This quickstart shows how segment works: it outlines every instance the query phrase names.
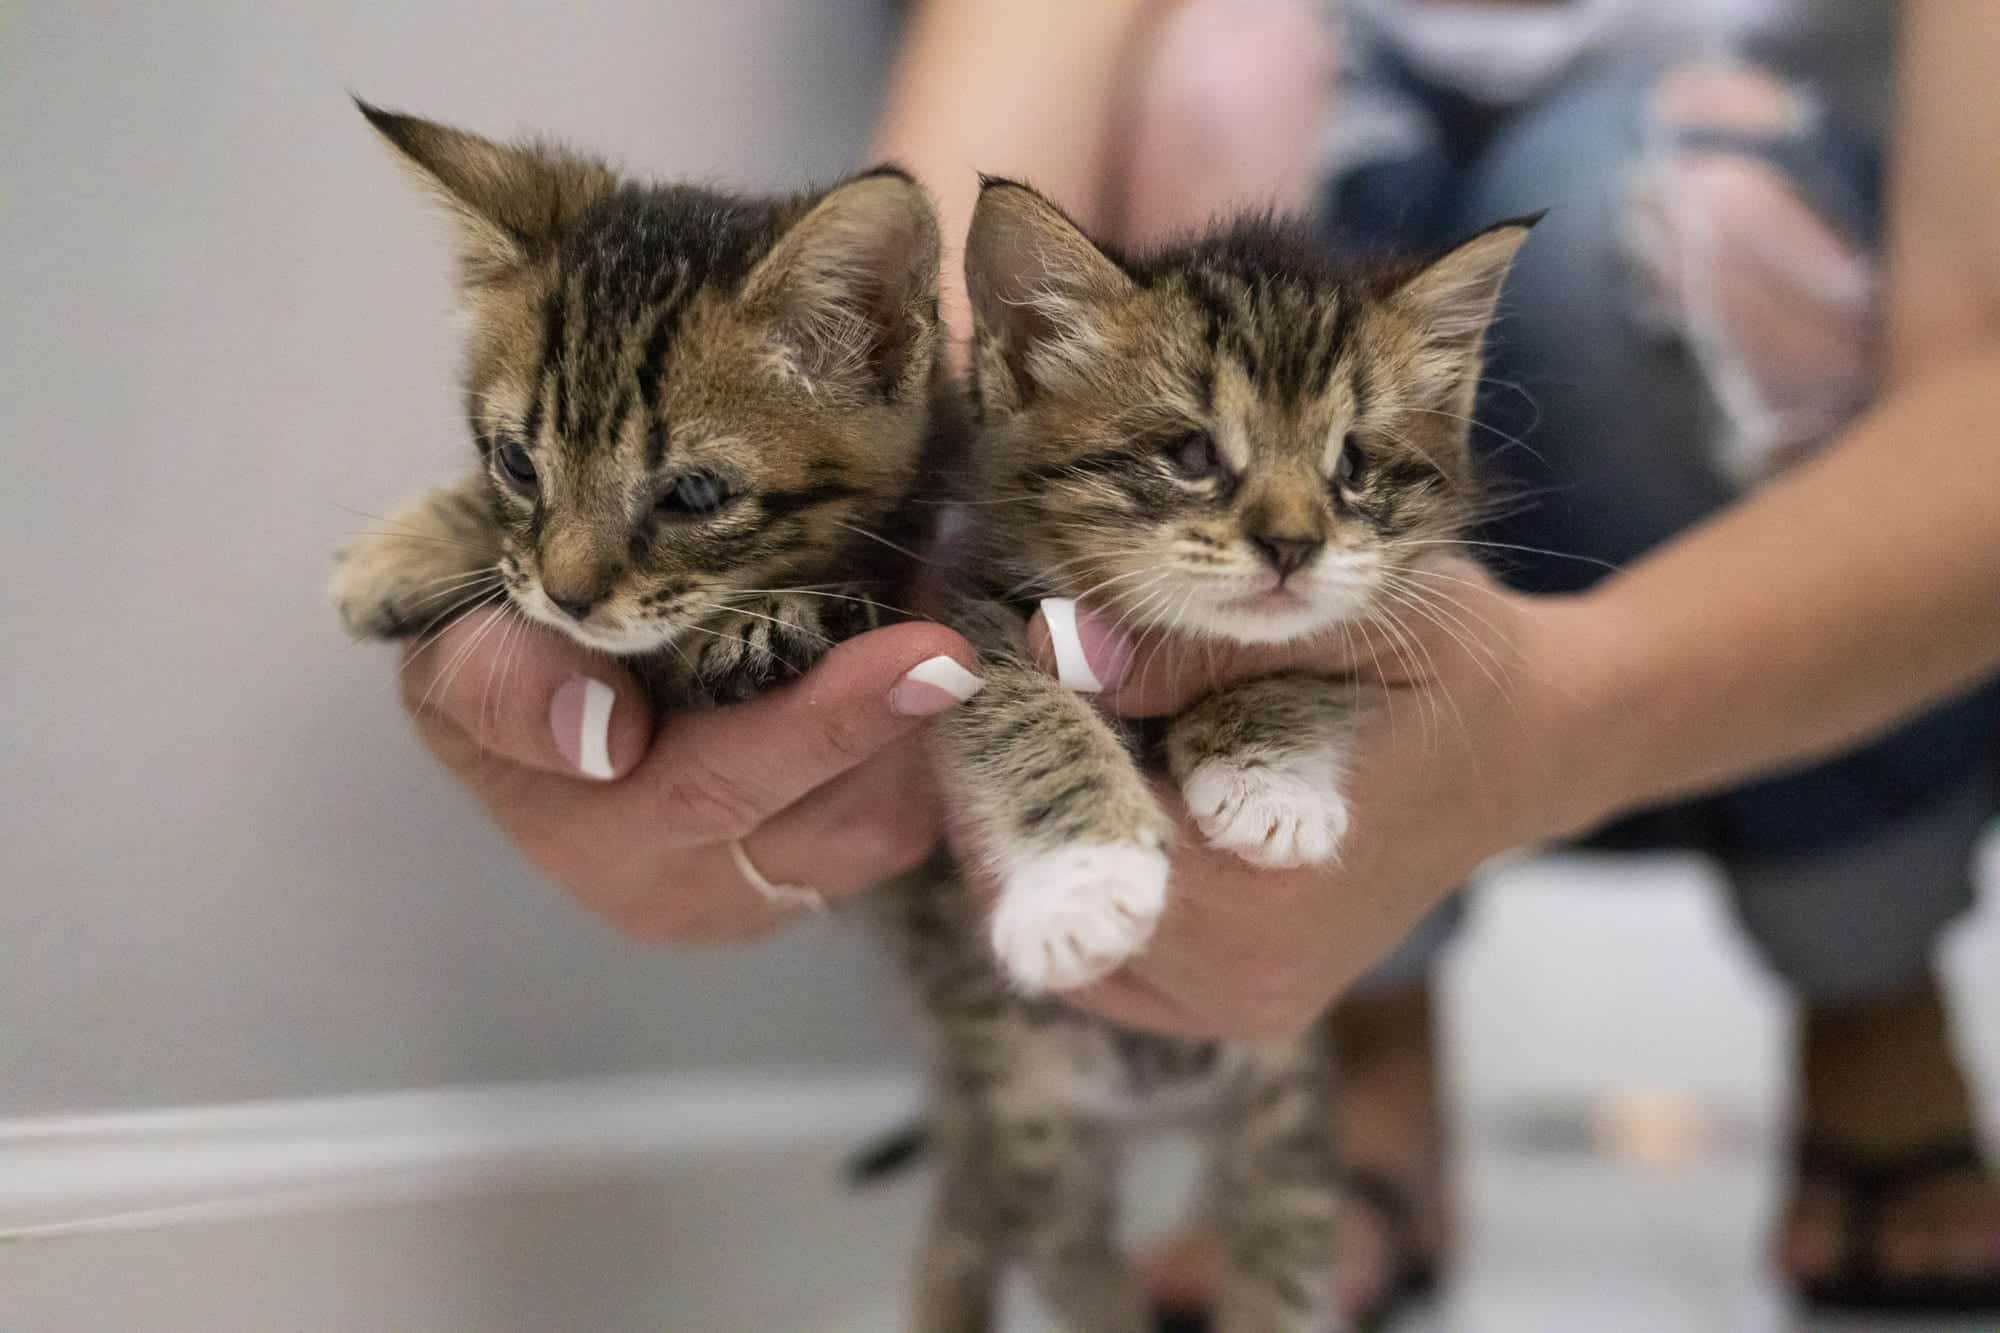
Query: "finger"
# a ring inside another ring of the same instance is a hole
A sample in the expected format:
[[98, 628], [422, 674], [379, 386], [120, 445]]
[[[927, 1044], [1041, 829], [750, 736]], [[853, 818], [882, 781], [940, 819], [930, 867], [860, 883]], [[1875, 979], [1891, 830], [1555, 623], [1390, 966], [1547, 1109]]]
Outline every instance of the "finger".
[[497, 756], [538, 771], [607, 781], [631, 769], [646, 749], [653, 727], [644, 692], [626, 671], [559, 634], [502, 610], [468, 615], [408, 653], [400, 675], [403, 700], [430, 746], [448, 766], [462, 773], [478, 755]]
[[[814, 790], [976, 689], [977, 681], [961, 663], [973, 657], [963, 639], [936, 626], [912, 624], [874, 632], [843, 644], [799, 681], [750, 703], [674, 717], [625, 780], [600, 785], [545, 772], [478, 749], [454, 727], [434, 727], [434, 744], [535, 865], [564, 884], [584, 905], [639, 933], [679, 940], [751, 933], [771, 920], [753, 910], [755, 894], [729, 860], [727, 845]], [[867, 846], [861, 816], [828, 796], [822, 821], [811, 821], [797, 851], [773, 859], [763, 872], [776, 882], [793, 875], [823, 890], [859, 887], [861, 867], [844, 860]], [[928, 783], [920, 770], [901, 774], [902, 789], [881, 796], [914, 801]]]
[[1340, 675], [1353, 669], [1354, 634], [1335, 631], [1279, 644], [1244, 644], [1223, 640], [1175, 638], [1152, 631], [1129, 637], [1115, 629], [1108, 619], [1065, 599], [1050, 599], [1030, 618], [1027, 643], [1036, 662], [1072, 689], [1099, 695], [1109, 710], [1128, 717], [1174, 714], [1230, 682], [1294, 670]]
[[[647, 835], [645, 796], [638, 783], [596, 784], [535, 770], [482, 753], [468, 760], [460, 774], [534, 865], [566, 888], [580, 903], [628, 934], [655, 941], [710, 942], [756, 937], [801, 915], [798, 904], [768, 902], [736, 866], [727, 844], [665, 849]], [[816, 791], [742, 840], [753, 865], [769, 883], [807, 886], [834, 905], [922, 861], [936, 843], [939, 804], [923, 738], [913, 736]]]
[[[941, 807], [934, 782], [928, 781], [929, 759], [921, 737], [890, 746], [845, 775], [825, 784], [739, 841], [753, 868], [769, 883], [808, 888], [833, 907], [926, 860], [937, 842]], [[800, 914], [797, 903], [768, 903], [736, 864], [727, 845], [687, 849], [668, 872], [608, 913], [621, 929], [640, 938], [721, 940], [755, 936]]]
[[888, 747], [849, 773], [818, 788], [742, 840], [755, 866], [773, 881], [808, 885], [836, 903], [922, 863], [936, 847], [942, 826], [943, 800], [923, 738], [915, 737]]
[[1439, 558], [1401, 569], [1386, 578], [1373, 614], [1333, 625], [1317, 633], [1279, 643], [1243, 643], [1217, 638], [1176, 637], [1156, 631], [1122, 634], [1107, 617], [1067, 599], [1046, 599], [1028, 625], [1028, 647], [1038, 664], [1073, 689], [1099, 695], [1106, 709], [1125, 716], [1156, 716], [1177, 712], [1229, 683], [1290, 671], [1332, 676], [1353, 675], [1388, 687], [1415, 683], [1443, 652], [1467, 651], [1493, 661], [1506, 644], [1483, 642], [1498, 633], [1504, 592], [1478, 565], [1460, 558]]
[[679, 846], [725, 841], [743, 836], [814, 789], [852, 769], [893, 742], [916, 731], [928, 719], [969, 699], [982, 686], [970, 644], [947, 628], [927, 623], [910, 623], [877, 630], [838, 645], [802, 679], [743, 704], [673, 717], [662, 729], [633, 779], [653, 792], [656, 824]]

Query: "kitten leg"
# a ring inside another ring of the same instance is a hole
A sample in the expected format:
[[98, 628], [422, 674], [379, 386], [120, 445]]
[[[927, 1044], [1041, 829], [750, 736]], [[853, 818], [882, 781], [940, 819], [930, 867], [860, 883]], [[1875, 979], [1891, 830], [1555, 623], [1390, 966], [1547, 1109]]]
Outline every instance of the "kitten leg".
[[349, 633], [360, 639], [400, 639], [418, 636], [501, 588], [501, 541], [491, 513], [486, 477], [475, 473], [453, 485], [432, 490], [400, 506], [340, 550], [328, 594]]
[[1213, 695], [1177, 717], [1168, 729], [1168, 763], [1192, 814], [1210, 842], [1260, 866], [1279, 868], [1324, 862], [1335, 856], [1348, 824], [1348, 806], [1341, 792], [1354, 705], [1348, 689], [1336, 683], [1306, 676], [1282, 676], [1240, 684]]
[[937, 1191], [919, 1253], [911, 1333], [990, 1333], [994, 1326], [994, 1298], [999, 1266], [990, 1199], [984, 1187], [982, 1152], [971, 1136], [943, 1128], [944, 1116], [936, 1116], [932, 1122], [939, 1159]]
[[990, 1185], [1002, 1250], [1024, 1260], [1043, 1302], [1062, 1333], [1145, 1333], [1151, 1326], [1143, 1283], [1115, 1242], [1115, 1185], [1119, 1161], [1114, 1132], [1069, 1113], [1023, 1114], [1003, 1111], [994, 1126]]
[[1229, 1100], [1218, 1146], [1216, 1215], [1223, 1231], [1227, 1258], [1217, 1322], [1219, 1333], [1326, 1333], [1337, 1326], [1334, 1304], [1334, 1229], [1339, 1198], [1331, 1120], [1331, 1073], [1320, 1034], [1315, 1031], [1290, 1042], [1257, 1049], [1238, 1094]]
[[1024, 992], [1069, 989], [1097, 980], [1143, 949], [1165, 905], [1170, 825], [1120, 737], [1088, 703], [1020, 661], [1002, 657], [981, 662], [987, 685], [974, 699], [940, 719], [939, 732], [960, 802], [1002, 884], [990, 925], [991, 941], [1003, 971]]

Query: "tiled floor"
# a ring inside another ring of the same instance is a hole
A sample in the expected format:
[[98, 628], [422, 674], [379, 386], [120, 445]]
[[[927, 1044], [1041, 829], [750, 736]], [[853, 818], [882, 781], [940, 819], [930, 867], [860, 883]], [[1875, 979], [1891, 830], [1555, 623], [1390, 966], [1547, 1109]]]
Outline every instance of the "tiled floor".
[[[1776, 1190], [1786, 1009], [1725, 930], [1715, 899], [1685, 867], [1574, 865], [1526, 870], [1482, 904], [1449, 979], [1451, 1036], [1466, 1138], [1464, 1252], [1445, 1306], [1398, 1333], [1883, 1333], [1994, 1333], [2000, 1320], [1924, 1325], [1807, 1323], [1792, 1317], [1758, 1261]], [[890, 1333], [924, 1191], [916, 1175], [856, 1196], [837, 1183], [844, 1140], [751, 1160], [711, 1157], [689, 1168], [589, 1179], [535, 1191], [0, 1245], [0, 1333], [549, 1333]], [[2000, 1076], [2000, 915], [1990, 893], [1985, 913], [1949, 950], [1966, 1045], [1982, 1068]], [[1170, 1144], [1147, 1155], [1141, 1213], [1162, 1221], [1188, 1165]], [[1031, 1310], [1011, 1301], [1009, 1333], [1037, 1330]], [[1607, 873], [1631, 881], [1632, 893], [1604, 891]]]

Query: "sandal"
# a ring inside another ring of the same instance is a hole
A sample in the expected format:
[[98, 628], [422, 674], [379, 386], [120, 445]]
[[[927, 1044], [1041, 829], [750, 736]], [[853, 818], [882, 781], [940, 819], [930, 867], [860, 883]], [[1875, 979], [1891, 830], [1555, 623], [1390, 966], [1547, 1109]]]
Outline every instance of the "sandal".
[[[1423, 1253], [1417, 1234], [1414, 1210], [1406, 1187], [1377, 1172], [1355, 1168], [1342, 1173], [1343, 1189], [1356, 1203], [1375, 1212], [1385, 1228], [1390, 1269], [1375, 1303], [1352, 1319], [1353, 1333], [1386, 1333], [1409, 1308], [1433, 1298], [1440, 1282], [1437, 1261]], [[1154, 1313], [1154, 1333], [1210, 1333], [1213, 1324], [1206, 1309], [1184, 1308], [1157, 1308]]]
[[1945, 1177], [1986, 1172], [1987, 1165], [1973, 1137], [1956, 1137], [1889, 1157], [1867, 1156], [1817, 1143], [1802, 1144], [1798, 1159], [1799, 1179], [1822, 1181], [1847, 1201], [1842, 1226], [1844, 1257], [1833, 1274], [1794, 1285], [1805, 1307], [1823, 1313], [1863, 1314], [2000, 1315], [2000, 1265], [1979, 1276], [1892, 1276], [1881, 1272], [1878, 1264], [1883, 1216], [1888, 1207], [1918, 1187]]

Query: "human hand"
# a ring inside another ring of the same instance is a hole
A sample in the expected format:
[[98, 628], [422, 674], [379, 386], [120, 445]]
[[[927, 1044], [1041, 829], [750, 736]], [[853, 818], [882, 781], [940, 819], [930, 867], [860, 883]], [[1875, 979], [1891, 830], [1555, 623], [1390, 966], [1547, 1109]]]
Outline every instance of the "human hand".
[[481, 799], [527, 858], [566, 887], [577, 900], [627, 933], [652, 940], [705, 941], [757, 936], [788, 918], [791, 909], [766, 901], [736, 867], [729, 844], [740, 838], [752, 864], [771, 882], [809, 886], [833, 903], [923, 861], [937, 841], [941, 815], [919, 731], [925, 718], [956, 704], [967, 677], [932, 665], [912, 679], [912, 669], [941, 657], [969, 670], [974, 654], [961, 637], [939, 626], [914, 622], [880, 629], [840, 644], [801, 679], [744, 704], [654, 719], [640, 683], [614, 662], [518, 618], [496, 628], [491, 614], [468, 616], [410, 654], [401, 674], [403, 699], [430, 750]]
[[[1290, 670], [1352, 677], [1362, 703], [1345, 790], [1353, 819], [1336, 864], [1291, 871], [1262, 870], [1207, 846], [1170, 781], [1159, 782], [1160, 797], [1180, 825], [1169, 906], [1145, 954], [1104, 982], [1067, 998], [1122, 1023], [1201, 1036], [1274, 1036], [1300, 1030], [1486, 858], [1524, 844], [1576, 831], [1600, 817], [1590, 742], [1615, 644], [1587, 598], [1530, 598], [1504, 590], [1473, 565], [1455, 564], [1428, 572], [1424, 612], [1401, 607], [1397, 624], [1277, 645], [1244, 646], [1119, 636], [1083, 611], [1078, 630], [1107, 710], [1130, 717], [1173, 713], [1226, 683]], [[1045, 669], [1056, 669], [1046, 624], [1039, 613], [1030, 626], [1030, 646]]]

